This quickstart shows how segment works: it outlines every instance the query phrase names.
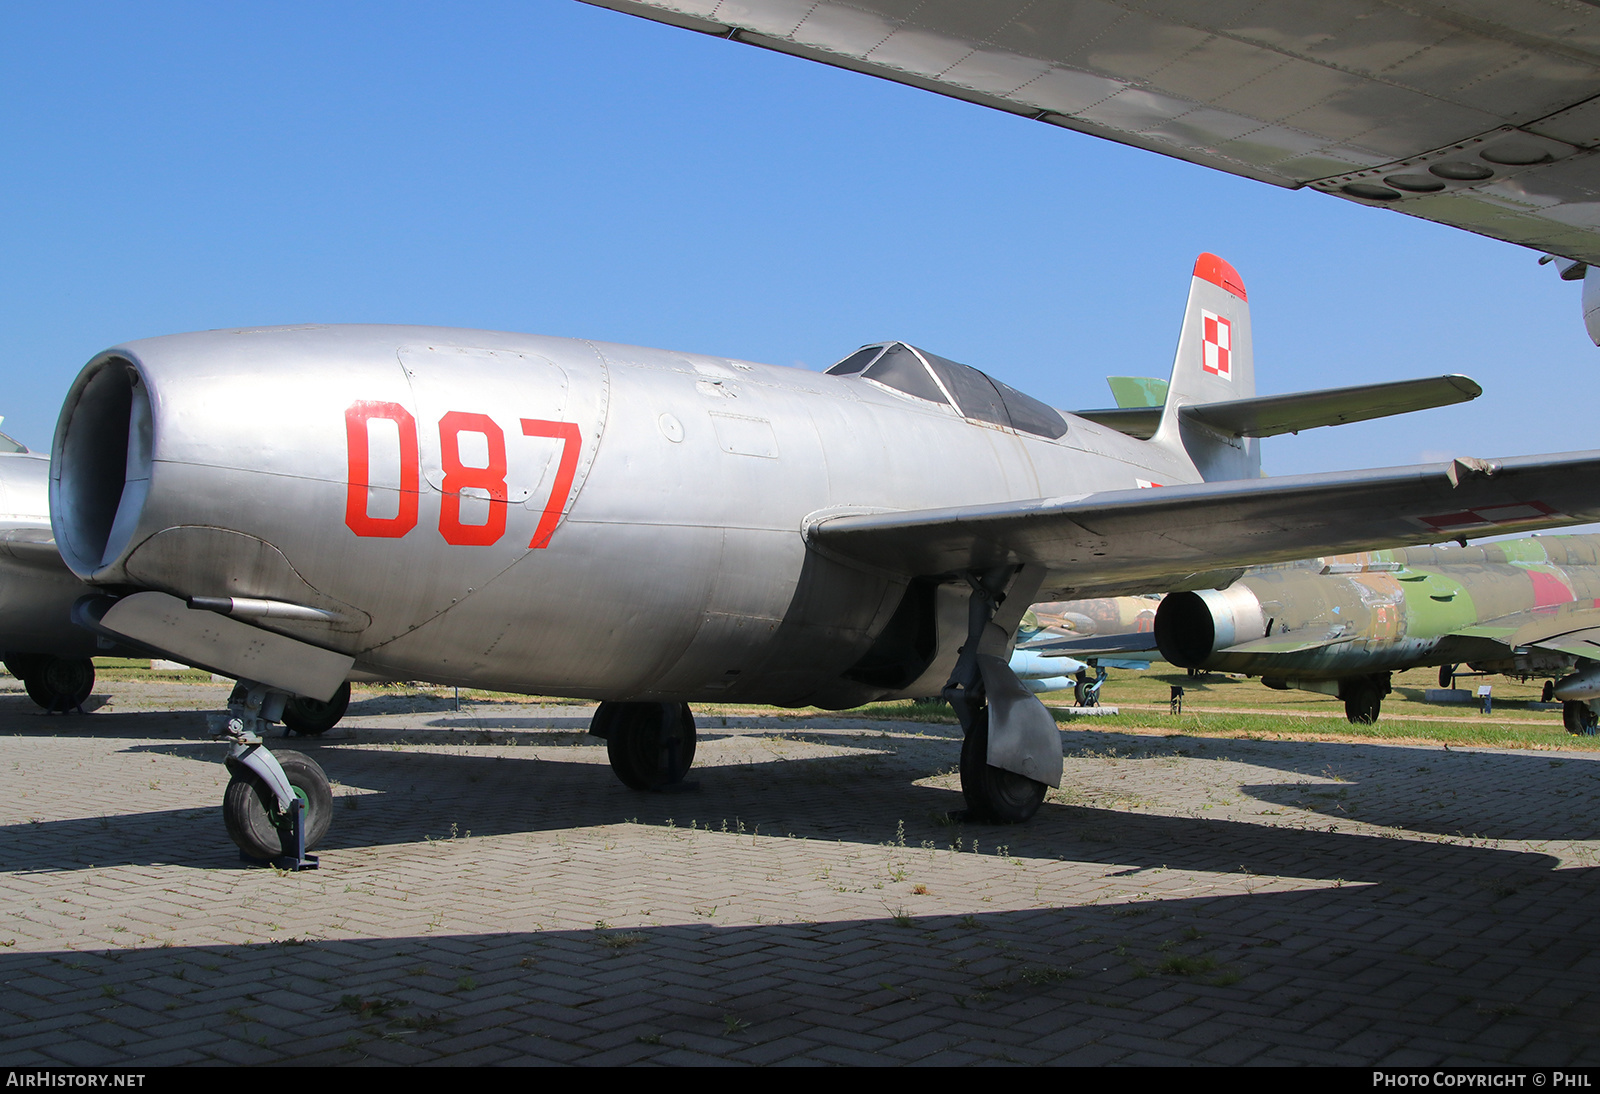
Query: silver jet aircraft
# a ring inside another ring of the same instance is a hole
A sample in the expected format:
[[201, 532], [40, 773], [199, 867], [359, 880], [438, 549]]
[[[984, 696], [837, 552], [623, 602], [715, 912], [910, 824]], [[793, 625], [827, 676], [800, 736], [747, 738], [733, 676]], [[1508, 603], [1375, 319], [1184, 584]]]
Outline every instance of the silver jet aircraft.
[[93, 656], [107, 651], [98, 646], [113, 644], [71, 623], [70, 608], [89, 589], [67, 569], [55, 548], [49, 522], [48, 497], [49, 459], [0, 433], [0, 655], [7, 670], [22, 681], [30, 698], [48, 711], [76, 710], [90, 695], [94, 682]]
[[944, 695], [963, 724], [961, 785], [973, 817], [1011, 823], [1029, 818], [1062, 772], [1060, 737], [1051, 715], [1006, 665], [1022, 614], [1034, 600], [1225, 586], [1249, 564], [1600, 519], [1600, 452], [1261, 479], [1257, 437], [1470, 399], [1478, 386], [1457, 376], [1294, 395], [1256, 397], [1246, 287], [1228, 263], [1206, 254], [1196, 262], [1165, 407], [1149, 440], [1055, 410], [974, 369], [896, 341], [861, 348], [822, 374], [720, 358], [567, 339], [434, 328], [316, 325], [204, 332], [130, 342], [94, 357], [71, 386], [53, 444], [51, 509], [56, 541], [70, 568], [104, 594], [79, 603], [76, 618], [100, 632], [239, 679], [226, 722], [232, 772], [223, 817], [246, 853], [267, 858], [327, 830], [328, 781], [309, 758], [265, 749], [259, 736], [294, 694], [326, 701], [354, 673], [600, 700], [592, 725], [622, 782], [644, 790], [683, 778], [695, 751], [691, 702], [720, 700], [843, 708], [882, 698]]

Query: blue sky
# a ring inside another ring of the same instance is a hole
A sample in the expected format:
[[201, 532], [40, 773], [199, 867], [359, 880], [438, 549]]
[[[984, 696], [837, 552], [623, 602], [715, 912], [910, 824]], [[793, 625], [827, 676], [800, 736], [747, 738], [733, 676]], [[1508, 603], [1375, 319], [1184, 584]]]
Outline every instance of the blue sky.
[[194, 329], [309, 321], [424, 323], [580, 336], [822, 368], [862, 343], [896, 336], [973, 365], [1063, 408], [1107, 405], [1106, 373], [1167, 374], [1194, 254], [1211, 249], [1237, 266], [1251, 291], [1260, 390], [1275, 392], [1456, 371], [1478, 378], [1487, 392], [1475, 405], [1267, 441], [1268, 470], [1283, 473], [1408, 463], [1455, 453], [1488, 456], [1590, 449], [1600, 361], [1579, 320], [1578, 293], [1523, 249], [1308, 192], [1288, 192], [862, 76], [561, 0], [511, 4], [9, 4], [0, 10], [0, 407], [7, 433], [46, 448], [66, 386], [89, 356], [122, 340]]

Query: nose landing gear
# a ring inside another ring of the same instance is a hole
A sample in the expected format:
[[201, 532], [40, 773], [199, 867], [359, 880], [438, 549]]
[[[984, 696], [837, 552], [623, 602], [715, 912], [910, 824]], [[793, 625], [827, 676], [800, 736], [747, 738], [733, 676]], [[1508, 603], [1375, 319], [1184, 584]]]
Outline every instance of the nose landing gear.
[[234, 690], [219, 733], [231, 746], [225, 762], [232, 776], [223, 798], [224, 826], [246, 860], [257, 862], [265, 861], [288, 870], [317, 869], [318, 857], [308, 853], [326, 834], [332, 819], [331, 787], [325, 773], [315, 761], [301, 753], [284, 749], [275, 755], [261, 741], [266, 725], [281, 719], [290, 696], [286, 692], [241, 680]]

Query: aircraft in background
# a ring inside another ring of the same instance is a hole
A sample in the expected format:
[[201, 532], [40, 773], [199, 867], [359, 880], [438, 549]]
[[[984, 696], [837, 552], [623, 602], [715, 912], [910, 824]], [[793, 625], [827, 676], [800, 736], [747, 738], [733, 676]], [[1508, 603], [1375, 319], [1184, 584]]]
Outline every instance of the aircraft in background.
[[[1563, 723], [1571, 733], [1593, 733], [1600, 710], [1600, 535], [1544, 536], [1466, 546], [1428, 546], [1326, 557], [1251, 569], [1226, 589], [1177, 592], [1162, 599], [1145, 631], [1103, 627], [1090, 634], [1035, 638], [1028, 647], [1093, 661], [1101, 654], [1124, 656], [1144, 649], [1179, 667], [1255, 675], [1270, 687], [1308, 690], [1340, 697], [1351, 723], [1376, 722], [1393, 672], [1424, 666], [1443, 665], [1442, 684], [1461, 663], [1480, 673], [1554, 677], [1549, 696], [1563, 701]], [[1077, 605], [1037, 605], [1041, 617], [1078, 614]]]
[[1473, 399], [1477, 385], [1454, 376], [1256, 398], [1247, 291], [1235, 269], [1211, 254], [1195, 265], [1165, 404], [1150, 439], [1056, 410], [974, 369], [897, 341], [861, 347], [822, 374], [702, 355], [516, 334], [411, 327], [319, 325], [216, 331], [141, 340], [106, 350], [83, 368], [67, 396], [52, 449], [51, 515], [56, 544], [71, 570], [103, 594], [78, 603], [74, 617], [101, 633], [240, 680], [226, 717], [232, 776], [223, 806], [230, 833], [247, 853], [267, 859], [326, 830], [332, 803], [325, 774], [308, 757], [266, 750], [259, 736], [295, 694], [326, 702], [357, 670], [384, 677], [601, 700], [592, 723], [623, 783], [644, 790], [682, 779], [694, 756], [693, 700], [846, 708], [882, 698], [944, 696], [962, 724], [961, 788], [973, 818], [1014, 823], [1032, 815], [1063, 770], [1055, 719], [1006, 664], [1023, 614], [1035, 600], [1226, 587], [1250, 565], [1330, 552], [1556, 526], [1600, 519], [1600, 452], [1261, 479], [1258, 436]]
[[1531, 0], [1409, 6], [1380, 1], [1159, 5], [1130, 0], [1008, 0], [978, 4], [907, 4], [889, 0], [740, 0], [585, 0], [602, 7], [868, 74], [1276, 185], [1386, 208], [1557, 255], [1562, 278], [1584, 281], [1582, 312], [1590, 338], [1600, 339], [1600, 212], [1600, 12], [1591, 4], [1554, 5]]
[[49, 457], [33, 452], [6, 435], [0, 433], [0, 655], [7, 671], [22, 681], [30, 698], [47, 711], [74, 710], [89, 697], [95, 680], [92, 657], [101, 652], [95, 635], [71, 623], [69, 610], [76, 599], [91, 590], [66, 567], [55, 547], [49, 521], [48, 495]]

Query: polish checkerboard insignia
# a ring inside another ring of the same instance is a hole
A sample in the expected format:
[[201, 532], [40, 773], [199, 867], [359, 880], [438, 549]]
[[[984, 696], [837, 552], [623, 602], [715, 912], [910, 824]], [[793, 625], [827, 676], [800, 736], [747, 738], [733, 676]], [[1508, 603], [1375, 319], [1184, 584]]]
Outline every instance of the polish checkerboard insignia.
[[1231, 321], [1212, 312], [1201, 309], [1203, 335], [1203, 368], [1205, 372], [1231, 380]]

